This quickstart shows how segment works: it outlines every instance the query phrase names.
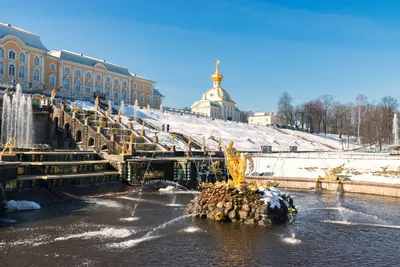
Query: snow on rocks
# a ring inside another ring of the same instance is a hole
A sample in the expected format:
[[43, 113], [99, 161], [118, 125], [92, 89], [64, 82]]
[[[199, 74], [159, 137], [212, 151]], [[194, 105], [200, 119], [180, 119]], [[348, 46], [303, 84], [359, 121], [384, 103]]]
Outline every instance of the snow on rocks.
[[176, 191], [176, 187], [172, 186], [168, 186], [165, 188], [160, 188], [159, 191], [161, 193], [167, 193], [171, 192]]

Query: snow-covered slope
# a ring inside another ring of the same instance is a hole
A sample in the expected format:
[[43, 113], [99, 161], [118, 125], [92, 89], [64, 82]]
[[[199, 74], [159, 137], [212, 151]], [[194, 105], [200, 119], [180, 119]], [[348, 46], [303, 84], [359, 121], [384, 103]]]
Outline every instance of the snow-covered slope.
[[[229, 121], [215, 120], [208, 118], [197, 117], [193, 115], [180, 115], [172, 113], [165, 113], [158, 110], [146, 109], [141, 109], [137, 111], [137, 117], [144, 119], [147, 122], [160, 128], [164, 125], [170, 124], [170, 132], [176, 132], [184, 134], [201, 143], [203, 135], [206, 140], [206, 146], [212, 149], [216, 149], [218, 140], [221, 138], [224, 145], [229, 141], [233, 141], [236, 148], [242, 151], [260, 151], [261, 145], [267, 145], [272, 146], [272, 151], [288, 151], [290, 146], [297, 146], [298, 151], [329, 151], [342, 149], [342, 144], [340, 139], [332, 137], [328, 138], [323, 136], [310, 134], [297, 131], [287, 130], [278, 130], [270, 127], [250, 125], [243, 123]], [[129, 116], [134, 116], [134, 107], [125, 104], [124, 115]], [[160, 142], [164, 142], [162, 139], [169, 143], [170, 137], [163, 132], [160, 136]]]

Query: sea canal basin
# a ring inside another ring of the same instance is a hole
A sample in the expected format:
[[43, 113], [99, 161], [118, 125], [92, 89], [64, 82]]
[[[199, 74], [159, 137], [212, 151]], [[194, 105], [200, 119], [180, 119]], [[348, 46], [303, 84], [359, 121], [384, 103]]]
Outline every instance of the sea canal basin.
[[295, 223], [268, 227], [221, 223], [206, 219], [187, 218], [182, 216], [184, 208], [193, 196], [190, 192], [165, 193], [142, 191], [144, 192], [130, 192], [42, 204], [42, 209], [34, 211], [0, 213], [0, 256], [1, 266], [400, 266], [400, 259], [398, 252], [400, 248], [400, 199], [396, 198], [349, 194], [323, 193], [316, 191], [288, 191], [293, 196], [298, 212]]

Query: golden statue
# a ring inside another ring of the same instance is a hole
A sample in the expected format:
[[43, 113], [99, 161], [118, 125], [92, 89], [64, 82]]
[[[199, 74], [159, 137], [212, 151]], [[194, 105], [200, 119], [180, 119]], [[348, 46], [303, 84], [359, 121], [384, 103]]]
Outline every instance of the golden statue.
[[122, 148], [121, 155], [124, 155], [128, 153], [128, 151], [127, 146], [125, 140], [122, 142], [122, 146], [121, 150]]
[[103, 124], [104, 122], [101, 116], [99, 119], [99, 127], [103, 127]]
[[56, 88], [53, 88], [51, 93], [50, 102], [52, 104], [55, 98], [57, 90]]
[[218, 142], [218, 150], [221, 151], [222, 143], [222, 141], [221, 136]]
[[174, 135], [171, 135], [171, 145], [174, 145], [175, 143], [175, 139], [176, 135], [172, 134]]
[[109, 108], [107, 108], [105, 112], [105, 117], [108, 118], [109, 116]]
[[76, 113], [78, 112], [78, 109], [76, 101], [75, 101], [73, 105], [73, 112]]
[[191, 145], [191, 141], [192, 142], [191, 136], [189, 136], [188, 141], [188, 147], [192, 146]]
[[130, 142], [131, 146], [135, 141], [136, 139], [136, 135], [133, 133], [131, 133], [130, 138]]
[[206, 142], [205, 140], [205, 136], [203, 136], [202, 139], [202, 146], [206, 147], [205, 146]]
[[11, 154], [14, 147], [14, 145], [15, 137], [11, 137], [13, 138], [9, 138], [9, 139], [3, 150], [2, 149], [2, 154], [4, 154], [4, 153], [7, 149], [9, 150], [9, 154]]
[[216, 161], [211, 164], [209, 169], [211, 170], [209, 171], [215, 175], [220, 174], [221, 171], [220, 170], [219, 165], [220, 167], [220, 162], [218, 161]]
[[117, 115], [116, 120], [118, 123], [120, 121], [121, 111], [122, 110], [119, 110]]
[[233, 183], [235, 187], [239, 187], [242, 185], [246, 184], [245, 174], [247, 166], [247, 162], [249, 159], [251, 163], [252, 161], [251, 157], [248, 157], [243, 154], [244, 153], [240, 153], [233, 147], [233, 143], [234, 142], [230, 141], [224, 150], [225, 160], [227, 168], [233, 180]]

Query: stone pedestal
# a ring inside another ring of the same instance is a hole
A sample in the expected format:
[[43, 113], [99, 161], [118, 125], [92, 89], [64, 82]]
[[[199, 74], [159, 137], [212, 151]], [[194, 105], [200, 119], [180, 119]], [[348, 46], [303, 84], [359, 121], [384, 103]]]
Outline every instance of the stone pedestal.
[[4, 161], [13, 162], [17, 161], [17, 157], [16, 154], [6, 154], [0, 153], [0, 161]]
[[170, 148], [170, 152], [176, 152], [176, 148], [175, 145], [171, 145]]

